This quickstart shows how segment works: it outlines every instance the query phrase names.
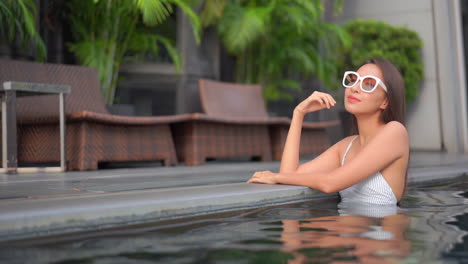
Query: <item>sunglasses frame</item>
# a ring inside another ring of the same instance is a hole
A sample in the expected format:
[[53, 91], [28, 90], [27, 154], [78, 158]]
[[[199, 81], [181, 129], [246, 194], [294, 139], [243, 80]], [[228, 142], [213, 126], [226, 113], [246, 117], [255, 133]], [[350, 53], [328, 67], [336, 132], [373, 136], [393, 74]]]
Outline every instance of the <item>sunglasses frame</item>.
[[[342, 85], [347, 88], [351, 88], [355, 86], [357, 82], [360, 82], [360, 88], [363, 92], [370, 93], [374, 92], [377, 88], [380, 85], [387, 93], [387, 88], [383, 82], [382, 80], [381, 80], [377, 77], [370, 75], [363, 76], [361, 77], [358, 72], [352, 71], [346, 71], [344, 74], [342, 82]], [[376, 85], [370, 90], [365, 90], [363, 87], [362, 81], [367, 78], [370, 78], [376, 81]], [[354, 84], [352, 85], [346, 85], [345, 82], [346, 76], [349, 74], [355, 74], [358, 78]]]

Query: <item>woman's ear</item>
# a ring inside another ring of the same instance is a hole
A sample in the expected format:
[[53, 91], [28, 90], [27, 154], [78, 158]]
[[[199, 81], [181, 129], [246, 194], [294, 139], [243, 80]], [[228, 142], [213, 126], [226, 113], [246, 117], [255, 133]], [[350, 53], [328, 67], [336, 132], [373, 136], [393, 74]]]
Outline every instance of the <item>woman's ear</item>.
[[379, 108], [383, 110], [385, 110], [388, 105], [388, 99], [386, 96], [384, 100], [382, 103]]

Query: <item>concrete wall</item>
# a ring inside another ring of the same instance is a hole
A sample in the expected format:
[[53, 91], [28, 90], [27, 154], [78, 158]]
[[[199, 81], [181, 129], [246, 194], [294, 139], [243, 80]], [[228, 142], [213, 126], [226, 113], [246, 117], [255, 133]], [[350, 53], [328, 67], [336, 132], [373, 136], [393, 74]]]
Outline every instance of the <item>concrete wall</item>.
[[463, 48], [463, 38], [461, 20], [461, 9], [459, 0], [442, 1], [432, 0], [434, 17], [434, 27], [436, 34], [436, 56], [439, 87], [442, 133], [442, 138], [445, 149], [451, 152], [468, 152], [468, 141], [467, 106], [465, 67], [465, 58]]
[[468, 147], [459, 147], [466, 145], [466, 115], [455, 113], [466, 112], [466, 105], [463, 104], [463, 99], [466, 103], [466, 95], [463, 96], [464, 86], [464, 78], [459, 78], [464, 69], [460, 69], [457, 59], [459, 41], [454, 39], [455, 30], [453, 25], [456, 21], [451, 13], [455, 9], [451, 7], [456, 0], [443, 1], [431, 0], [395, 0], [391, 1], [381, 0], [346, 0], [344, 4], [344, 12], [337, 22], [342, 23], [350, 19], [359, 18], [382, 20], [390, 24], [406, 27], [419, 33], [424, 43], [422, 54], [424, 62], [425, 77], [421, 86], [420, 95], [416, 101], [408, 106], [407, 119], [407, 125], [411, 140], [411, 149], [416, 150], [446, 150], [450, 152], [468, 151]]

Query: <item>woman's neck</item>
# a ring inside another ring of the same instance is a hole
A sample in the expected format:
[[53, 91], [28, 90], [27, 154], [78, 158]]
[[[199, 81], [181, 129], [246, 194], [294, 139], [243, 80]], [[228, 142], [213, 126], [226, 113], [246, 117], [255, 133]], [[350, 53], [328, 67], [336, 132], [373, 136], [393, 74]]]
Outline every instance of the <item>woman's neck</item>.
[[361, 116], [356, 116], [359, 134], [359, 140], [361, 144], [361, 146], [365, 146], [377, 133], [385, 124], [383, 122], [380, 117], [380, 113], [375, 113], [377, 114]]

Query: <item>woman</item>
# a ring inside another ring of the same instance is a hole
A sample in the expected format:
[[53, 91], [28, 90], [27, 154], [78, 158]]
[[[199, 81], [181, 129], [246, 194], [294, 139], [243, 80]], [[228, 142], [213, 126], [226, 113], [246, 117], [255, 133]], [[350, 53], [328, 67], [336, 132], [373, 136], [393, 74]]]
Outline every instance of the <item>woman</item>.
[[382, 59], [372, 59], [365, 63], [355, 72], [346, 72], [343, 79], [343, 85], [345, 89], [345, 98], [344, 102], [346, 110], [354, 116], [358, 134], [343, 139], [314, 159], [304, 164], [299, 165], [299, 153], [302, 122], [305, 114], [336, 106], [336, 101], [328, 94], [317, 91], [295, 107], [284, 149], [279, 174], [268, 171], [256, 172], [248, 182], [253, 183], [286, 184], [307, 186], [328, 193], [339, 191], [343, 202], [349, 202], [394, 205], [402, 198], [405, 188], [409, 154], [409, 139], [404, 123], [405, 104], [404, 91], [404, 83], [401, 75], [392, 63]]

